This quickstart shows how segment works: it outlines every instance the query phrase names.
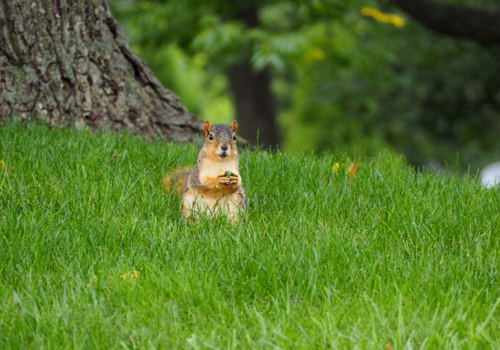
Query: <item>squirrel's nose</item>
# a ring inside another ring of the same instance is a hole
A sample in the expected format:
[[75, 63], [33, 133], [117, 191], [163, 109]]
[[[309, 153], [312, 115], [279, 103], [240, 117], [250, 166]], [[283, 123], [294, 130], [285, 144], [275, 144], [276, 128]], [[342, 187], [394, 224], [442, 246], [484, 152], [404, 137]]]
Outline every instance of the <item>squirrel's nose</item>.
[[226, 145], [222, 145], [221, 148], [222, 151], [227, 151], [228, 150], [228, 146]]

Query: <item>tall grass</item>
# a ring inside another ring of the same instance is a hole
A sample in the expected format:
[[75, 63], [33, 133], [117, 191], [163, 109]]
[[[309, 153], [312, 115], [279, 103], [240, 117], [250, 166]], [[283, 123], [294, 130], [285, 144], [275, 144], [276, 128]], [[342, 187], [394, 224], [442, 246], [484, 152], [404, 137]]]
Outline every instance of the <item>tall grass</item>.
[[[403, 160], [385, 155], [371, 159], [360, 160], [355, 178], [351, 181], [347, 167], [353, 161], [339, 154], [293, 156], [245, 151], [241, 152], [241, 172], [249, 201], [246, 221], [233, 226], [224, 218], [187, 224], [180, 219], [179, 199], [162, 191], [161, 178], [172, 168], [194, 164], [199, 146], [150, 142], [133, 136], [51, 129], [41, 126], [8, 125], [0, 129], [0, 158], [6, 165], [0, 172], [0, 348], [117, 348], [249, 348], [328, 348], [397, 349], [496, 348], [500, 347], [499, 271], [500, 190], [484, 190], [474, 177], [442, 176], [405, 167]], [[336, 175], [331, 167], [338, 162], [341, 167]]]

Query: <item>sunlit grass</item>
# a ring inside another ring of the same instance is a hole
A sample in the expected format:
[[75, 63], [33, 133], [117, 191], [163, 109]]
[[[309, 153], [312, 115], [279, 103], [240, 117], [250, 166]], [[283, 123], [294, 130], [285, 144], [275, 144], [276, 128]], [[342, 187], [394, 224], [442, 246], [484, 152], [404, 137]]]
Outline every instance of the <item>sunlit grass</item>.
[[375, 349], [430, 348], [499, 348], [499, 270], [500, 190], [485, 190], [473, 176], [455, 177], [416, 172], [399, 159], [388, 156], [361, 160], [352, 181], [348, 167], [355, 161], [340, 155], [295, 155], [241, 152], [241, 171], [248, 196], [248, 216], [245, 222], [234, 227], [224, 219], [188, 225], [180, 220], [179, 199], [161, 190], [162, 176], [172, 168], [194, 163], [198, 149], [196, 145], [174, 145], [112, 134], [29, 127], [11, 126], [0, 128], [0, 158], [6, 165], [0, 172], [0, 348], [276, 348], [352, 348]]

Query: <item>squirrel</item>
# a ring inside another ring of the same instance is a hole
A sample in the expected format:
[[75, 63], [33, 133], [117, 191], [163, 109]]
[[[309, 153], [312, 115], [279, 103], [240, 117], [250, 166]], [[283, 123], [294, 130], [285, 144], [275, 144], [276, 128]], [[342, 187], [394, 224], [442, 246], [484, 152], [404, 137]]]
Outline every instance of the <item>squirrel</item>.
[[239, 214], [245, 212], [245, 192], [242, 186], [242, 180], [239, 171], [239, 161], [236, 143], [237, 122], [233, 121], [230, 126], [221, 124], [214, 125], [209, 121], [204, 121], [205, 141], [198, 155], [196, 164], [192, 169], [186, 168], [177, 169], [163, 180], [167, 191], [172, 190], [176, 187], [177, 191], [182, 197], [181, 209], [183, 218], [197, 216], [201, 213], [213, 217], [226, 213], [233, 221], [238, 218]]

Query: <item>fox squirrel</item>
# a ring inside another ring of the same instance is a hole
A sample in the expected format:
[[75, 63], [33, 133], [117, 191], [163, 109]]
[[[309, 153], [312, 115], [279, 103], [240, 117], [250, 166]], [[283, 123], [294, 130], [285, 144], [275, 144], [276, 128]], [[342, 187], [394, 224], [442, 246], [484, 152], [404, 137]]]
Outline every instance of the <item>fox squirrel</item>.
[[230, 126], [220, 124], [215, 126], [209, 121], [205, 121], [204, 125], [205, 135], [205, 142], [198, 155], [196, 164], [192, 169], [184, 168], [175, 170], [164, 179], [164, 184], [168, 192], [176, 187], [178, 194], [182, 196], [182, 217], [196, 216], [201, 212], [211, 217], [227, 213], [232, 220], [236, 219], [239, 213], [245, 211], [245, 195], [239, 170], [238, 154], [236, 144], [236, 132], [238, 128], [237, 122], [233, 121]]

